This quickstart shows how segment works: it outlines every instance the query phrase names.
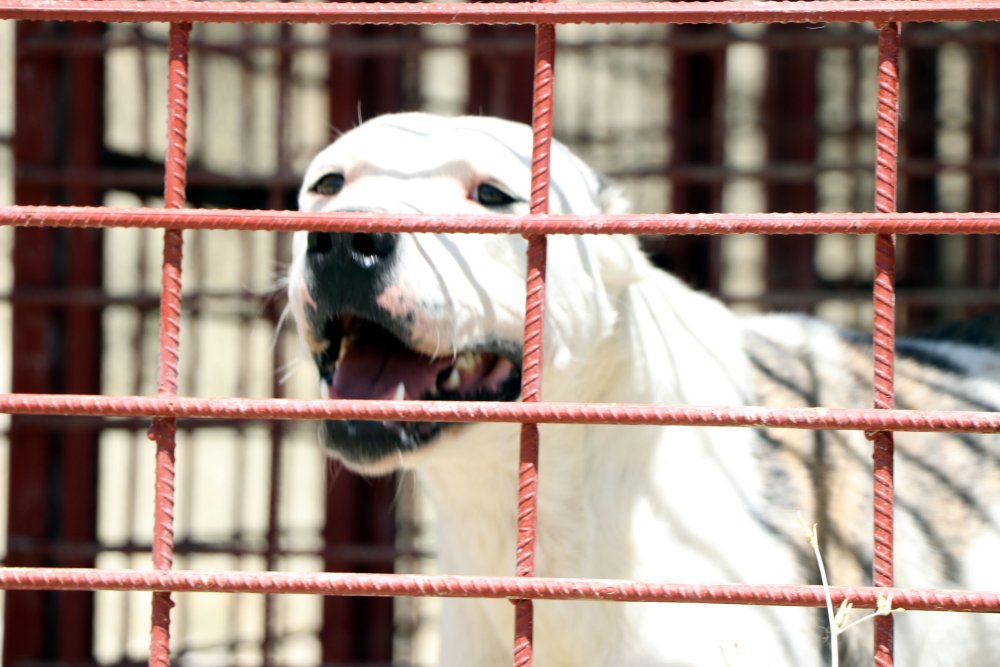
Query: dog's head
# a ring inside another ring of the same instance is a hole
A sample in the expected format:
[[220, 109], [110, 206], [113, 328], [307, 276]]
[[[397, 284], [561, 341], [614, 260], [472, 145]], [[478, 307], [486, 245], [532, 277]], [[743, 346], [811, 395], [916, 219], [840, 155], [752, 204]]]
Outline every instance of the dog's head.
[[[406, 233], [402, 234], [300, 232], [295, 235], [289, 294], [299, 331], [317, 364], [325, 397], [352, 399], [516, 400], [519, 394], [526, 241], [517, 235]], [[313, 212], [409, 213], [436, 214], [484, 213], [527, 214], [530, 195], [531, 130], [522, 124], [486, 117], [448, 118], [412, 113], [378, 117], [352, 130], [317, 155], [308, 168], [300, 194], [300, 209]], [[550, 243], [550, 309], [564, 312], [555, 333], [547, 333], [548, 360], [569, 344], [561, 338], [591, 339], [608, 326], [607, 298], [598, 265], [602, 263], [579, 238], [561, 237], [566, 251], [556, 256]], [[324, 431], [328, 447], [351, 468], [373, 472], [405, 464], [405, 455], [433, 442], [443, 430], [468, 426], [422, 423], [327, 421]], [[620, 209], [621, 196], [564, 147], [552, 143], [550, 212], [587, 215]], [[572, 268], [561, 272], [558, 263]]]

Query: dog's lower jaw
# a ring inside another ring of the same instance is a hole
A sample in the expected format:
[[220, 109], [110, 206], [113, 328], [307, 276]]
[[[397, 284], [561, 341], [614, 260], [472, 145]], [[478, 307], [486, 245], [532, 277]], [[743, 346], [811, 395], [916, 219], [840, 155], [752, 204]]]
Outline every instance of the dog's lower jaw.
[[[327, 420], [321, 426], [321, 440], [330, 455], [339, 460], [352, 471], [369, 476], [387, 474], [398, 468], [404, 467], [408, 455], [433, 442], [442, 425], [433, 423], [396, 424], [392, 422], [381, 422], [346, 420]], [[411, 431], [410, 427], [423, 430], [422, 437]]]
[[[398, 428], [394, 431], [391, 426], [372, 422], [352, 421], [343, 422], [326, 421], [322, 428], [321, 438], [329, 455], [339, 461], [351, 471], [367, 476], [381, 476], [400, 470], [411, 470], [418, 467], [429, 457], [433, 460], [440, 445], [440, 440], [448, 441], [453, 435], [460, 435], [465, 429], [476, 428], [476, 424], [441, 424], [428, 422], [421, 424], [433, 429], [433, 436], [424, 441], [417, 442], [407, 438]], [[386, 439], [374, 440], [360, 440], [355, 432], [352, 440], [348, 430], [359, 426], [383, 429]], [[331, 439], [330, 428], [337, 428], [341, 435]], [[391, 436], [392, 432], [398, 433], [398, 439]]]

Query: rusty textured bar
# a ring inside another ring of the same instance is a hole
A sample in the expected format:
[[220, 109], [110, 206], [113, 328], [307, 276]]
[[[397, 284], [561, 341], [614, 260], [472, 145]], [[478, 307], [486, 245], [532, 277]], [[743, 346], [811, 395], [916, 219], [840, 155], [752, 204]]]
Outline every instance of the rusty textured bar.
[[[473, 576], [335, 573], [235, 572], [79, 569], [75, 568], [0, 568], [0, 590], [99, 590], [341, 595], [346, 596], [418, 596], [427, 597], [486, 598], [735, 604], [825, 607], [824, 587], [809, 585], [688, 584], [646, 581], [529, 577], [479, 577]], [[829, 591], [835, 606], [848, 599], [855, 608], [875, 608], [879, 596], [891, 594], [893, 603], [912, 611], [1000, 612], [1000, 591], [974, 591], [935, 589], [830, 586]]]
[[[101, 204], [102, 190], [81, 184], [60, 183], [55, 187], [39, 186], [21, 179], [23, 168], [63, 168], [80, 171], [96, 167], [102, 160], [104, 118], [102, 97], [93, 92], [102, 89], [105, 68], [101, 56], [60, 53], [29, 55], [21, 47], [41, 35], [58, 35], [63, 44], [80, 39], [98, 39], [105, 35], [103, 26], [24, 23], [9, 27], [14, 40], [5, 58], [16, 75], [4, 84], [5, 98], [18, 119], [8, 143], [17, 170], [8, 170], [14, 199], [21, 203], [54, 203]], [[97, 535], [99, 426], [75, 427], [63, 421], [18, 419], [11, 422], [5, 439], [12, 444], [4, 459], [5, 475], [11, 482], [4, 494], [6, 565], [94, 566], [94, 554], [44, 556], [22, 546], [40, 541], [91, 540]], [[55, 386], [77, 393], [100, 392], [101, 310], [90, 305], [74, 303], [55, 309], [12, 303], [11, 321], [5, 334], [12, 347], [6, 372], [10, 383], [19, 391], [46, 391]], [[95, 595], [18, 594], [6, 596], [2, 621], [4, 638], [0, 652], [0, 664], [23, 664], [44, 655], [50, 660], [66, 663], [87, 660], [92, 654]], [[13, 250], [5, 260], [14, 290], [94, 290], [103, 286], [103, 234], [44, 230], [16, 231], [12, 236]]]
[[[532, 113], [533, 146], [532, 151], [530, 212], [543, 217], [548, 211], [550, 150], [552, 138], [552, 120], [555, 46], [555, 25], [543, 24], [536, 27], [534, 82]], [[522, 372], [522, 401], [527, 404], [538, 403], [541, 399], [547, 242], [546, 235], [528, 235], [525, 315]], [[524, 422], [521, 428], [519, 460], [519, 486], [517, 520], [516, 575], [523, 577], [534, 577], [538, 487], [539, 431], [537, 423]], [[528, 598], [515, 601], [514, 665], [518, 667], [530, 667], [533, 660], [533, 603]]]
[[793, 23], [921, 21], [977, 21], [1000, 20], [1000, 0], [845, 0], [770, 2], [749, 3], [736, 0], [708, 3], [674, 2], [516, 3], [448, 4], [375, 3], [241, 2], [204, 2], [197, 0], [0, 0], [0, 19], [127, 22], [313, 23], [375, 24], [484, 23], [494, 24], [571, 23]]
[[[168, 49], [169, 60], [168, 76], [167, 145], [165, 160], [165, 207], [173, 209], [182, 208], [185, 200], [187, 108], [190, 24], [179, 23], [170, 25]], [[164, 244], [161, 294], [158, 381], [158, 395], [162, 398], [169, 398], [177, 395], [181, 309], [182, 229], [169, 229], [164, 232]], [[176, 421], [170, 417], [154, 419], [149, 436], [156, 441], [154, 528], [152, 560], [156, 570], [169, 571], [173, 564]], [[151, 667], [170, 667], [170, 612], [173, 605], [169, 592], [161, 591], [153, 593], [149, 663]]]
[[[878, 54], [875, 180], [875, 210], [879, 213], [892, 213], [896, 211], [899, 107], [899, 53], [900, 23], [889, 23], [880, 29], [878, 39]], [[875, 269], [873, 293], [874, 319], [873, 325], [874, 389], [874, 408], [879, 409], [894, 409], [895, 305], [895, 237], [891, 234], [878, 234], [875, 240]], [[894, 443], [892, 431], [875, 431], [873, 438], [873, 519], [874, 527], [873, 584], [879, 587], [893, 587], [894, 484], [893, 473]], [[874, 664], [879, 667], [891, 667], [894, 661], [893, 650], [894, 619], [891, 615], [877, 616], [874, 621]]]
[[[528, 608], [527, 652], [514, 655], [516, 664], [530, 664], [530, 603], [523, 602], [538, 596], [550, 599], [621, 599], [621, 600], [657, 599], [666, 601], [823, 605], [822, 592], [813, 587], [671, 586], [666, 584], [632, 584], [638, 588], [600, 589], [602, 582], [575, 580], [425, 578], [404, 578], [390, 575], [327, 575], [342, 578], [335, 581], [291, 575], [285, 578], [268, 578], [270, 575], [237, 575], [169, 572], [171, 548], [160, 552], [161, 562], [156, 565], [165, 572], [115, 572], [114, 574], [95, 570], [83, 571], [79, 579], [71, 579], [78, 571], [60, 570], [0, 570], [0, 588], [19, 588], [25, 582], [45, 579], [49, 583], [42, 588], [59, 589], [65, 585], [70, 591], [77, 585], [87, 590], [109, 586], [113, 590], [154, 590], [154, 636], [157, 629], [156, 599], [167, 600], [165, 622], [162, 627], [166, 639], [169, 639], [169, 590], [238, 590], [247, 592], [318, 592], [327, 594], [377, 594], [378, 595], [467, 595], [476, 597], [507, 597], [518, 600], [519, 613], [522, 606]], [[837, 225], [854, 225], [849, 231], [853, 233], [877, 233], [875, 302], [876, 302], [876, 358], [875, 411], [799, 410], [799, 411], [768, 411], [754, 408], [715, 411], [687, 408], [651, 408], [650, 406], [617, 406], [609, 409], [612, 415], [621, 415], [638, 420], [620, 423], [649, 423], [650, 415], [654, 421], [658, 414], [662, 419], [696, 418], [706, 425], [714, 419], [730, 420], [720, 425], [777, 425], [769, 419], [788, 419], [789, 428], [821, 428], [826, 419], [847, 419], [854, 426], [830, 426], [836, 428], [861, 428], [884, 432], [886, 429], [911, 430], [903, 427], [897, 428], [897, 424], [917, 427], [914, 430], [921, 430], [930, 424], [946, 426], [934, 430], [963, 430], [952, 420], [967, 418], [976, 424], [971, 430], [989, 430], [990, 432], [1000, 429], [1000, 422], [991, 420], [989, 413], [939, 413], [892, 410], [892, 233], [927, 233], [926, 227], [919, 232], [895, 228], [894, 225], [904, 226], [954, 224], [947, 232], [967, 232], [974, 228], [960, 226], [968, 221], [970, 225], [994, 225], [991, 231], [1000, 230], [1000, 215], [905, 218], [900, 216], [831, 218], [824, 216], [792, 216], [792, 224], [800, 227], [794, 233], [817, 233], [809, 230], [810, 226], [819, 224], [830, 226], [824, 232]], [[884, 531], [888, 530], [888, 556], [880, 555], [876, 547], [875, 588], [832, 589], [835, 603], [848, 598], [858, 607], [873, 606], [875, 594], [892, 592], [895, 602], [910, 609], [957, 608], [983, 611], [998, 611], [997, 593], [966, 593], [953, 591], [930, 591], [919, 593], [882, 587], [891, 586], [891, 436], [887, 432], [876, 435], [876, 544], [885, 544]], [[833, 14], [813, 15], [807, 21], [854, 20], [940, 20], [962, 18], [1000, 17], [996, 2], [968, 2], [956, 7], [955, 4], [929, 0], [914, 4], [913, 2], [785, 2], [777, 11], [781, 19], [764, 19], [765, 12], [759, 6], [740, 3], [714, 3], [710, 16], [712, 22], [805, 21], [802, 17], [807, 11], [841, 12], [850, 18], [830, 18]], [[529, 315], [537, 315], [540, 360], [541, 305], [544, 302], [544, 236], [538, 235], [555, 232], [550, 220], [542, 215], [511, 220], [489, 221], [505, 228], [496, 230], [508, 233], [523, 233], [530, 238], [535, 260], [529, 251], [529, 267], [536, 268], [534, 273], [529, 269], [528, 307], [526, 308], [526, 346], [528, 339]], [[661, 18], [625, 18], [630, 20], [688, 21], [695, 15], [684, 3], [651, 3], [635, 10], [627, 9], [623, 5], [594, 5], [581, 8], [579, 5], [563, 5], [565, 12], [546, 18], [545, 9], [530, 12], [531, 20], [509, 22], [540, 23], [539, 30], [552, 29], [552, 23], [570, 22], [575, 10], [586, 16], [579, 21], [614, 21], [601, 13], [606, 6], [608, 11], [627, 11], [630, 16], [660, 16]], [[743, 233], [735, 230], [741, 224], [775, 225], [765, 233], [789, 233], [788, 219], [776, 216], [735, 216], [723, 219], [717, 231], [712, 231], [720, 220], [714, 216], [695, 220], [669, 216], [601, 216], [596, 222], [610, 229], [615, 224], [673, 224], [679, 229], [684, 223], [712, 227], [709, 231], [699, 228], [699, 233]], [[453, 5], [446, 7], [449, 20], [441, 6], [425, 5], [416, 9], [399, 5], [365, 5], [360, 9], [355, 5], [324, 5], [320, 12], [325, 16], [335, 15], [337, 11], [353, 12], [353, 18], [345, 22], [372, 23], [372, 22], [428, 22], [425, 18], [430, 15], [434, 22], [451, 22], [456, 15]], [[522, 442], [522, 459], [534, 457], [534, 462], [525, 474], [522, 462], [522, 483], [519, 503], [519, 553], [518, 554], [518, 574], [531, 574], [531, 545], [522, 550], [521, 537], [534, 541], [534, 498], [537, 483], [537, 429], [535, 430], [534, 451], [525, 456]], [[565, 404], [518, 406], [498, 405], [502, 412], [505, 408], [515, 409], [500, 416], [508, 421], [532, 420], [526, 423], [526, 429], [534, 423], [544, 422], [546, 414], [558, 419], [572, 419], [577, 415], [588, 419], [598, 416], [603, 406], [579, 406], [583, 410], [573, 413], [574, 407]], [[429, 412], [427, 418], [444, 419], [448, 414], [462, 416], [461, 410], [481, 408], [478, 419], [484, 416], [494, 404], [421, 404], [404, 405], [378, 401], [360, 409], [382, 410], [381, 415], [402, 415], [403, 408]], [[257, 21], [243, 18], [256, 12], [267, 12], [271, 3], [227, 3], [225, 16], [209, 3], [198, 4], [181, 1], [169, 5], [172, 12], [179, 7], [193, 11], [207, 11], [218, 17], [219, 21]], [[179, 320], [180, 254], [180, 229], [191, 225], [179, 223], [175, 225], [152, 225], [167, 228], [164, 265], [164, 311], [169, 304], [167, 298], [167, 266], [171, 268], [171, 279], [176, 279], [178, 308], [175, 310]], [[157, 424], [171, 422], [176, 416], [172, 411], [180, 404], [189, 410], [220, 410], [225, 402], [225, 409], [230, 409], [228, 401], [204, 401], [199, 403], [187, 399], [173, 399], [176, 394], [176, 363], [173, 366], [172, 388], [164, 392], [165, 375], [161, 369], [160, 396], [172, 400], [154, 404], [157, 409], [169, 406], [168, 414], [161, 415]], [[879, 189], [875, 208], [879, 214], [891, 214], [895, 210], [895, 135], [893, 134], [891, 153], [881, 144], [882, 132], [879, 129], [879, 155], [891, 156], [889, 164], [893, 173], [889, 175], [892, 185], [887, 191], [891, 194], [892, 206], [885, 205], [885, 194], [880, 190], [888, 168], [879, 161]], [[888, 619], [888, 635], [876, 624], [876, 664], [891, 664], [891, 618]], [[303, 406], [309, 407], [310, 402], [277, 401], [238, 402], [241, 408], [249, 406], [251, 410], [288, 409], [289, 414]], [[100, 3], [107, 11], [141, 12], [148, 8], [151, 11], [164, 4], [157, 2], [142, 3], [115, 2]], [[89, 17], [97, 9], [96, 2], [69, 2], [52, 5], [59, 11], [85, 11]], [[524, 6], [488, 5], [490, 13], [484, 14], [483, 21], [491, 21], [503, 12], [510, 11], [502, 16], [517, 16]], [[293, 19], [302, 21], [335, 20], [330, 18], [315, 18], [316, 10], [296, 3], [290, 3], [294, 14]], [[894, 38], [897, 40], [887, 48], [882, 41], [888, 38], [886, 32], [897, 24], [891, 24], [880, 31], [880, 63], [884, 63], [890, 50], [898, 51], [898, 30]], [[162, 495], [172, 503], [173, 432], [169, 429], [169, 474], [165, 476], [170, 488], [164, 487]], [[608, 231], [595, 232], [588, 224], [591, 220], [574, 220], [571, 217], [555, 223], [579, 226], [575, 233], [622, 233]], [[43, 3], [0, 2], [0, 17], [12, 5], [24, 7], [29, 10], [48, 6]], [[270, 216], [263, 220], [250, 220], [250, 224], [275, 224], [292, 220], [294, 225], [301, 221], [293, 218]], [[242, 212], [230, 212], [232, 226], [218, 228], [250, 228], [241, 225], [240, 221], [250, 216]], [[165, 534], [161, 535], [159, 513], [161, 475], [157, 474], [157, 539], [158, 542]], [[532, 299], [532, 279], [539, 282], [538, 306], [534, 312], [530, 304]], [[529, 508], [531, 527], [521, 531], [522, 504]], [[158, 657], [151, 651], [151, 664], [169, 664], [169, 655], [165, 649]], [[176, 352], [176, 338], [161, 344], [161, 364], [166, 350]], [[879, 503], [888, 502], [888, 522], [879, 519]], [[870, 14], [868, 18], [858, 18], [865, 11], [889, 11], [892, 6], [898, 10], [895, 14]], [[883, 94], [882, 70], [880, 66], [879, 118], [882, 118]], [[354, 408], [321, 402], [326, 411]], [[180, 201], [183, 202], [183, 157], [180, 158]], [[101, 399], [105, 397], [53, 397], [53, 403], [68, 399]], [[345, 220], [348, 227], [368, 226], [369, 220], [363, 226], [357, 218]], [[880, 453], [879, 439], [888, 437], [888, 466], [884, 444]], [[72, 409], [91, 407], [85, 400], [74, 402]], [[400, 227], [421, 222], [412, 218], [399, 221]], [[755, 416], [766, 421], [751, 423], [738, 421]], [[197, 213], [189, 219], [196, 222], [210, 219]], [[160, 468], [160, 440], [165, 434], [158, 431], [158, 469]], [[264, 17], [263, 20], [279, 21], [286, 19], [275, 13], [272, 18]], [[400, 21], [385, 20], [386, 16], [398, 15], [404, 19]], [[895, 133], [896, 109], [891, 111], [893, 133]], [[319, 223], [326, 224], [342, 224], [325, 217]], [[467, 225], [473, 219], [470, 215], [457, 220]], [[439, 407], [444, 417], [433, 416], [434, 406]], [[67, 226], [87, 226], [74, 224], [74, 218], [66, 218]], [[535, 209], [533, 200], [532, 214], [544, 214], [544, 209]], [[19, 399], [13, 396], [0, 397], [0, 408], [8, 398]], [[386, 11], [376, 15], [372, 21], [372, 9]], [[886, 305], [890, 309], [887, 315], [878, 311]], [[393, 224], [390, 218], [373, 224]], [[407, 419], [425, 418], [423, 414], [405, 417]], [[120, 584], [137, 586], [136, 588], [118, 588]], [[173, 49], [173, 29], [178, 26], [171, 26], [171, 49]], [[440, 219], [426, 221], [429, 225], [438, 224]], [[880, 574], [880, 560], [882, 565], [888, 564], [887, 576], [884, 566]], [[628, 597], [651, 594], [662, 597]], [[490, 231], [466, 228], [457, 231]], [[236, 6], [236, 19], [229, 16]], [[93, 20], [92, 18], [71, 18], [70, 20]], [[426, 225], [416, 230], [431, 231]], [[519, 655], [526, 655], [528, 660], [518, 660]], [[454, 224], [456, 221], [445, 220], [442, 224]], [[510, 225], [519, 226], [515, 232], [510, 230]], [[820, 418], [810, 422], [807, 420], [814, 415]], [[171, 173], [168, 165], [168, 183], [171, 182]], [[129, 404], [130, 410], [141, 403]], [[669, 421], [664, 423], [687, 423], [682, 421]], [[858, 220], [865, 231], [859, 231]], [[287, 11], [289, 4], [280, 5]], [[160, 568], [165, 557], [166, 567]], [[729, 6], [728, 12], [719, 6]], [[474, 11], [468, 13], [476, 20]], [[170, 207], [169, 185], [167, 199]], [[45, 18], [52, 18], [47, 10]], [[683, 233], [663, 231], [657, 233]], [[459, 18], [462, 23], [471, 21]], [[525, 385], [529, 384], [526, 372]], [[240, 413], [239, 418], [249, 418]], [[173, 248], [169, 239], [174, 238]], [[893, 64], [893, 76], [896, 74]]]
[[268, 420], [328, 419], [413, 421], [590, 424], [717, 426], [878, 431], [1000, 433], [1000, 412], [879, 409], [797, 408], [670, 406], [640, 404], [591, 404], [554, 402], [524, 403], [461, 401], [378, 401], [274, 399], [107, 396], [51, 394], [0, 394], [0, 413], [33, 415]]
[[197, 210], [135, 209], [107, 209], [94, 207], [0, 206], [0, 226], [119, 227], [264, 231], [324, 231], [498, 233], [531, 235], [546, 234], [865, 234], [949, 234], [1000, 233], [1000, 212], [972, 213], [773, 213], [736, 214], [646, 214], [577, 216], [565, 215], [537, 215], [511, 216], [491, 214], [452, 215], [320, 214], [289, 211], [254, 211], [211, 209]]

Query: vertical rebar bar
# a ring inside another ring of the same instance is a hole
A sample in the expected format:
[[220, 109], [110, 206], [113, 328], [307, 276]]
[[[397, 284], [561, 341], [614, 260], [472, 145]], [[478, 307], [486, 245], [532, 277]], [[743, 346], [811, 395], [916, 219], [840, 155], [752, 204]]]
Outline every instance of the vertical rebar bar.
[[[165, 163], [165, 207], [182, 208], [185, 200], [188, 71], [191, 24], [171, 24], [169, 36], [167, 143]], [[181, 306], [182, 231], [168, 229], [164, 234], [160, 319], [158, 394], [163, 398], [177, 395]], [[156, 478], [153, 550], [152, 556], [154, 569], [169, 570], [173, 562], [174, 472], [175, 465], [176, 419], [156, 419], [151, 426], [150, 435], [156, 442]], [[157, 592], [153, 594], [150, 667], [169, 667], [170, 613], [173, 603], [169, 592]]]
[[[555, 49], [555, 25], [541, 23], [536, 29], [534, 88], [532, 122], [533, 137], [531, 179], [531, 214], [547, 214], [548, 208], [550, 147], [552, 134], [553, 72]], [[522, 367], [522, 401], [535, 402], [540, 401], [543, 357], [543, 330], [547, 239], [544, 235], [528, 236], [524, 348]], [[524, 423], [521, 430], [517, 532], [516, 575], [521, 576], [534, 576], [539, 449], [538, 424]], [[532, 663], [533, 649], [533, 606], [531, 600], [517, 600], [515, 604], [515, 642], [514, 665], [525, 667]]]
[[[896, 207], [898, 151], [899, 91], [899, 52], [900, 24], [892, 22], [880, 28], [878, 39], [878, 87], [876, 125], [875, 210], [880, 213], [893, 213]], [[889, 409], [894, 408], [895, 270], [895, 235], [879, 234], [876, 239], [873, 297], [874, 311], [873, 344], [874, 368], [874, 408]], [[874, 538], [873, 585], [889, 587], [893, 585], [893, 520], [894, 500], [893, 477], [893, 433], [882, 431], [874, 434], [873, 460], [874, 466]], [[893, 664], [893, 619], [891, 615], [876, 617], [874, 625], [875, 645], [874, 663], [878, 666], [887, 667]]]

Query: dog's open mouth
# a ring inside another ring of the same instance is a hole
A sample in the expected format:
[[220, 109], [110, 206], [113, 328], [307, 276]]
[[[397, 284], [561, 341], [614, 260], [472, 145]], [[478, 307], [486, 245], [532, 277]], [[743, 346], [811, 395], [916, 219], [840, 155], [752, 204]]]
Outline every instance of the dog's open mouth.
[[502, 355], [486, 351], [466, 351], [452, 355], [433, 357], [413, 351], [391, 333], [377, 324], [350, 315], [332, 319], [327, 325], [325, 334], [330, 346], [318, 359], [321, 376], [326, 385], [331, 399], [419, 400], [510, 400], [508, 388], [511, 379], [518, 374], [514, 362]]
[[[487, 347], [438, 356], [429, 356], [411, 349], [393, 333], [377, 323], [352, 315], [341, 315], [328, 319], [322, 332], [327, 345], [321, 353], [315, 355], [326, 397], [333, 399], [389, 400], [453, 400], [514, 401], [520, 393], [520, 369], [516, 354]], [[389, 453], [413, 449], [435, 437], [446, 424], [430, 422], [388, 422], [328, 421], [326, 427], [328, 444], [350, 460], [360, 463], [381, 459]]]

